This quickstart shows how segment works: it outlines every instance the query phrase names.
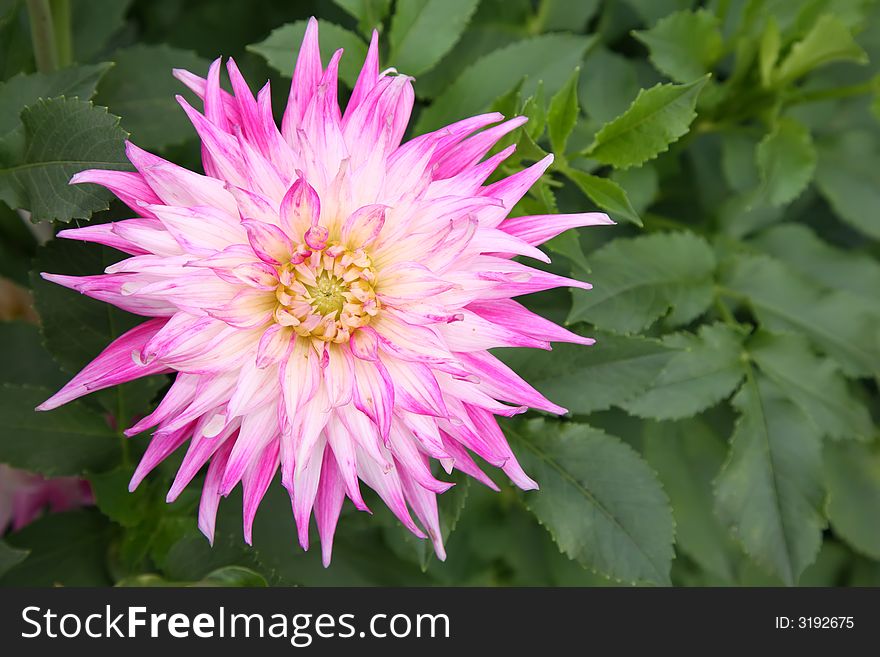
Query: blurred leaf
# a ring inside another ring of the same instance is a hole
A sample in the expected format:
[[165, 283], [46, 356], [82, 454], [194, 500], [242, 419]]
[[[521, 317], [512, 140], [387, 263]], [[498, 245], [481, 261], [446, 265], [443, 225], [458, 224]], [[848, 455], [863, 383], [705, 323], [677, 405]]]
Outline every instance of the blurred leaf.
[[[339, 64], [339, 77], [349, 88], [353, 88], [367, 54], [367, 45], [355, 34], [337, 25], [322, 20], [319, 21], [320, 49], [322, 60], [326, 63], [337, 49], [344, 48], [344, 54]], [[265, 58], [269, 65], [286, 77], [292, 78], [296, 57], [308, 22], [303, 20], [276, 28], [263, 42], [248, 45], [246, 49]]]
[[697, 335], [685, 333], [672, 334], [664, 338], [664, 343], [678, 351], [642, 394], [638, 395], [623, 403], [622, 407], [630, 413], [641, 417], [663, 420], [689, 417], [717, 403], [732, 393], [745, 374], [743, 359], [743, 333], [724, 324], [702, 325]]
[[32, 386], [2, 384], [0, 399], [0, 461], [21, 469], [38, 472], [47, 476], [80, 475], [86, 472], [102, 471], [118, 462], [121, 455], [119, 440], [102, 415], [78, 402], [72, 402], [54, 411], [38, 412], [34, 408], [52, 395], [51, 389]]
[[750, 555], [789, 585], [794, 585], [805, 568], [814, 561], [821, 544], [821, 535], [825, 522], [820, 511], [824, 496], [821, 469], [821, 437], [800, 410], [783, 396], [775, 385], [766, 379], [750, 377], [733, 401], [741, 414], [731, 439], [730, 455], [716, 481], [716, 511]]
[[712, 13], [704, 9], [694, 11], [682, 11], [671, 14], [658, 21], [651, 29], [644, 31], [635, 31], [633, 35], [648, 47], [650, 60], [658, 70], [677, 82], [688, 82], [697, 78], [709, 71], [721, 55], [723, 45], [719, 19]]
[[643, 213], [653, 202], [659, 192], [659, 184], [657, 168], [647, 163], [639, 167], [613, 171], [610, 178], [623, 188], [633, 207], [639, 213]]
[[775, 382], [786, 397], [800, 408], [821, 434], [840, 439], [868, 439], [877, 433], [867, 408], [849, 392], [846, 381], [833, 361], [816, 357], [804, 336], [797, 334], [775, 335], [762, 332], [750, 339], [748, 347], [749, 354], [767, 377]]
[[456, 43], [460, 38], [478, 5], [480, 0], [410, 0], [397, 3], [389, 35], [391, 53], [388, 61], [402, 73], [416, 76], [432, 68]]
[[26, 558], [0, 578], [0, 586], [52, 587], [57, 586], [105, 586], [111, 583], [105, 564], [105, 556], [113, 530], [108, 520], [92, 509], [47, 515], [16, 533], [8, 535], [5, 540], [11, 547], [30, 551]]
[[3, 368], [0, 374], [0, 382], [5, 383], [38, 386], [50, 386], [63, 384], [64, 379], [55, 363], [42, 344], [42, 338], [37, 326], [19, 321], [0, 323], [0, 359], [3, 363]]
[[580, 70], [578, 66], [574, 71], [566, 84], [551, 98], [547, 116], [547, 120], [550, 142], [554, 152], [561, 156], [565, 154], [567, 141], [578, 119], [579, 110], [577, 94], [579, 74]]
[[74, 59], [80, 62], [86, 62], [91, 61], [103, 52], [107, 43], [124, 25], [125, 16], [131, 4], [131, 0], [75, 0], [70, 3], [73, 41]]
[[381, 24], [388, 13], [391, 5], [391, 0], [332, 0], [358, 21], [358, 28], [363, 35], [369, 37], [372, 30], [381, 28]]
[[124, 155], [124, 144], [127, 134], [119, 126], [119, 118], [88, 102], [74, 99], [59, 98], [46, 101], [40, 100], [22, 112], [26, 143], [20, 159], [9, 160], [0, 152], [0, 199], [12, 207], [29, 209], [33, 221], [88, 219], [92, 213], [109, 207], [110, 192], [94, 184], [69, 185], [69, 180], [75, 173], [89, 168], [126, 169], [130, 167]]
[[536, 20], [537, 27], [542, 31], [563, 31], [580, 32], [586, 27], [586, 23], [596, 12], [599, 6], [599, 0], [540, 0]]
[[4, 541], [0, 540], [0, 578], [11, 569], [23, 561], [30, 553], [26, 550], [16, 549], [9, 546]]
[[641, 226], [642, 222], [629, 200], [625, 191], [618, 183], [610, 179], [601, 177], [566, 166], [563, 170], [564, 175], [574, 182], [581, 191], [594, 203], [600, 208], [608, 212], [613, 219], [626, 221]]
[[631, 6], [647, 25], [651, 25], [664, 16], [674, 11], [688, 8], [693, 4], [693, 0], [625, 0], [625, 3]]
[[761, 192], [771, 205], [780, 205], [788, 203], [798, 196], [808, 185], [816, 168], [817, 156], [809, 131], [802, 125], [791, 120], [782, 120], [757, 146], [756, 159], [761, 179]]
[[876, 445], [867, 445], [855, 443], [827, 443], [824, 452], [825, 476], [829, 494], [827, 512], [833, 531], [860, 552], [875, 559], [880, 559], [880, 524], [871, 520], [880, 517], [880, 455]]
[[880, 299], [877, 294], [880, 284], [880, 263], [866, 253], [835, 247], [823, 241], [809, 228], [801, 224], [783, 224], [764, 231], [749, 242], [761, 250], [781, 260], [800, 275], [819, 285], [851, 293], [861, 301], [870, 304], [880, 317]]
[[[460, 73], [476, 61], [498, 49], [514, 44], [520, 37], [517, 31], [504, 24], [482, 24], [477, 21], [480, 9], [457, 44], [432, 70], [419, 77], [414, 87], [418, 98], [434, 99], [443, 92], [453, 83]], [[484, 8], [488, 6], [487, 0], [483, 0], [481, 4]], [[505, 7], [510, 8], [509, 1]]]
[[100, 82], [96, 102], [107, 106], [111, 112], [122, 117], [122, 127], [130, 133], [132, 140], [145, 149], [160, 149], [183, 141], [194, 136], [194, 129], [174, 96], [184, 91], [183, 85], [172, 76], [172, 68], [182, 68], [202, 76], [206, 75], [209, 63], [191, 52], [171, 48], [165, 45], [137, 45], [128, 49], [117, 51], [114, 56], [115, 66]]
[[35, 103], [41, 98], [52, 98], [60, 96], [77, 97], [83, 100], [89, 100], [93, 95], [98, 82], [111, 68], [112, 64], [104, 63], [91, 66], [81, 66], [63, 69], [50, 73], [35, 73], [27, 74], [21, 73], [0, 84], [0, 150], [5, 150], [2, 144], [12, 139], [18, 138], [12, 134], [23, 130], [21, 118], [22, 109]]
[[[573, 290], [573, 305], [568, 321], [589, 321], [598, 327], [621, 332], [630, 332], [642, 330], [670, 311], [667, 321], [672, 325], [687, 323], [702, 314], [711, 302], [713, 294], [712, 277], [715, 267], [715, 258], [711, 248], [703, 239], [691, 233], [661, 233], [627, 239], [617, 239], [591, 254], [593, 290]], [[622, 268], [619, 263], [628, 263]]]
[[738, 256], [726, 272], [726, 286], [737, 294], [743, 296], [761, 324], [770, 330], [801, 332], [809, 337], [817, 349], [837, 359], [847, 375], [856, 376], [880, 372], [880, 345], [877, 340], [876, 319], [865, 306], [848, 294], [822, 291], [795, 274], [778, 261], [766, 256]]
[[504, 428], [524, 469], [541, 482], [541, 490], [523, 494], [524, 502], [551, 534], [562, 550], [571, 558], [600, 573], [618, 580], [669, 585], [669, 571], [673, 553], [674, 522], [666, 495], [651, 469], [632, 448], [616, 438], [584, 424], [560, 423], [534, 419], [527, 422], [504, 422]]
[[689, 83], [681, 85], [659, 84], [649, 89], [640, 91], [632, 105], [622, 114], [603, 126], [586, 152], [588, 157], [619, 168], [637, 166], [668, 150], [669, 145], [688, 132], [689, 127], [696, 115], [694, 110], [697, 98], [709, 77], [704, 77]]
[[575, 414], [586, 414], [607, 409], [612, 405], [631, 399], [641, 394], [675, 355], [676, 351], [660, 341], [634, 336], [630, 337], [594, 332], [597, 343], [594, 347], [564, 343], [554, 344], [552, 352], [546, 353], [531, 349], [498, 349], [493, 353], [547, 397]]
[[0, 202], [0, 275], [9, 279], [23, 286], [27, 285], [30, 261], [34, 254], [37, 242], [34, 235], [18, 213]]
[[20, 0], [3, 0], [0, 4], [0, 80], [6, 79], [20, 72], [33, 70], [34, 62], [26, 3]]
[[870, 237], [880, 240], [880, 149], [875, 138], [868, 134], [858, 131], [851, 131], [830, 142], [824, 142], [819, 145], [819, 162], [816, 174], [816, 184], [841, 219]]
[[793, 45], [789, 52], [776, 69], [773, 78], [774, 84], [781, 85], [799, 78], [816, 68], [835, 61], [851, 61], [862, 64], [868, 63], [867, 53], [855, 42], [849, 29], [835, 15], [827, 14], [819, 18], [805, 37]]
[[520, 41], [492, 52], [470, 65], [459, 76], [420, 116], [415, 129], [415, 134], [420, 134], [481, 111], [527, 76], [527, 81], [523, 88], [523, 95], [531, 94], [542, 79], [547, 92], [554, 93], [561, 88], [594, 39], [590, 37], [560, 34], [551, 34]]
[[640, 86], [636, 69], [632, 61], [603, 47], [597, 47], [589, 53], [584, 63], [584, 73], [580, 78], [579, 93], [580, 105], [589, 116], [600, 122], [608, 122], [624, 112], [633, 102], [640, 90]]
[[734, 580], [738, 551], [715, 514], [713, 509], [712, 482], [724, 463], [727, 445], [702, 421], [693, 419], [679, 422], [650, 423], [646, 426], [644, 449], [645, 458], [658, 473], [664, 488], [671, 500], [676, 527], [676, 545], [706, 570], [729, 581]]
[[755, 136], [749, 133], [741, 132], [723, 132], [721, 138], [722, 171], [728, 184], [732, 190], [743, 193], [750, 191], [757, 187], [760, 181], [756, 159], [756, 152], [759, 142]]

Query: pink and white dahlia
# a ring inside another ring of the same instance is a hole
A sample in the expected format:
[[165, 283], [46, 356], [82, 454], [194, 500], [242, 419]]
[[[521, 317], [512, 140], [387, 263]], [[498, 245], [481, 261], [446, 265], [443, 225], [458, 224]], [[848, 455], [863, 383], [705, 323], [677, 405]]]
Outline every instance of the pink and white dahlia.
[[150, 319], [119, 338], [40, 409], [52, 409], [89, 392], [147, 375], [176, 372], [175, 382], [155, 411], [125, 432], [132, 435], [157, 427], [131, 483], [132, 490], [162, 460], [187, 441], [188, 450], [167, 497], [170, 502], [207, 463], [198, 526], [212, 540], [219, 499], [242, 483], [245, 539], [250, 542], [255, 512], [278, 469], [290, 495], [300, 543], [307, 549], [313, 508], [326, 565], [344, 498], [366, 511], [359, 482], [371, 487], [406, 527], [419, 537], [430, 536], [439, 557], [444, 557], [435, 496], [452, 487], [432, 474], [432, 458], [448, 473], [455, 468], [495, 488], [470, 455], [476, 454], [526, 490], [538, 487], [521, 469], [494, 417], [518, 415], [529, 407], [564, 413], [487, 351], [506, 346], [549, 348], [550, 341], [592, 343], [528, 311], [511, 297], [562, 286], [591, 287], [587, 284], [534, 269], [513, 260], [514, 255], [549, 261], [536, 245], [572, 227], [609, 223], [607, 216], [595, 213], [507, 218], [509, 211], [551, 164], [552, 155], [505, 180], [483, 184], [514, 147], [484, 159], [496, 141], [526, 121], [493, 113], [472, 117], [401, 144], [414, 102], [412, 79], [391, 69], [379, 73], [377, 33], [344, 113], [337, 104], [338, 50], [324, 69], [319, 52], [317, 22], [311, 20], [302, 42], [280, 131], [273, 120], [268, 83], [254, 98], [232, 59], [226, 63], [233, 93], [221, 90], [219, 58], [204, 79], [179, 69], [174, 75], [204, 101], [202, 114], [178, 97], [202, 141], [203, 176], [128, 144], [127, 155], [137, 172], [90, 170], [74, 176], [73, 183], [98, 183], [110, 189], [138, 215], [125, 221], [61, 231], [58, 236], [109, 245], [131, 255], [99, 275], [80, 277], [44, 274], [44, 278]]
[[76, 477], [45, 478], [40, 475], [16, 469], [0, 463], [0, 536], [9, 528], [16, 531], [29, 524], [37, 518], [46, 507], [52, 512], [61, 512], [92, 504], [94, 500], [91, 489], [87, 481]]

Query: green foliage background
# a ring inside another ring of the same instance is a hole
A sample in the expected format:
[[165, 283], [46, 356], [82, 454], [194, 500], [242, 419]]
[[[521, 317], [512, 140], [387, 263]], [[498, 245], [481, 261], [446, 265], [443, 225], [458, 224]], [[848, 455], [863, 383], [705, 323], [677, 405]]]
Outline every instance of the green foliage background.
[[[96, 492], [97, 508], [45, 517], [0, 542], [0, 585], [302, 584], [307, 585], [880, 585], [880, 442], [878, 436], [880, 344], [880, 3], [870, 0], [341, 0], [322, 2], [202, 0], [51, 0], [57, 27], [54, 57], [34, 49], [24, 0], [0, 0], [0, 274], [32, 290], [42, 327], [19, 322], [0, 324], [0, 462], [51, 475], [87, 475]], [[119, 430], [150, 409], [168, 381], [160, 377], [96, 394], [48, 414], [30, 410], [136, 320], [129, 315], [47, 283], [30, 272], [96, 274], [121, 255], [105, 249], [55, 239], [40, 247], [17, 210], [51, 233], [63, 223], [123, 219], [127, 212], [102, 189], [66, 186], [72, 173], [93, 166], [125, 168], [124, 138], [198, 170], [199, 144], [172, 96], [182, 90], [169, 73], [176, 66], [203, 73], [214, 56], [233, 56], [255, 87], [269, 77], [279, 113], [307, 16], [319, 16], [323, 52], [345, 47], [340, 73], [344, 86], [353, 84], [373, 26], [382, 32], [382, 64], [417, 77], [413, 135], [488, 108], [531, 119], [498, 147], [519, 146], [502, 170], [507, 175], [553, 151], [555, 163], [513, 214], [606, 210], [619, 225], [568, 232], [549, 242], [554, 270], [593, 282], [594, 290], [533, 295], [530, 306], [598, 341], [593, 348], [559, 345], [551, 353], [509, 349], [498, 355], [571, 414], [557, 419], [536, 414], [503, 423], [515, 452], [543, 490], [523, 494], [504, 484], [499, 495], [465, 480], [440, 499], [450, 558], [441, 564], [376, 503], [372, 517], [344, 509], [330, 570], [298, 549], [285, 491], [274, 485], [257, 517], [253, 549], [242, 544], [239, 498], [225, 501], [213, 550], [195, 528], [196, 485], [169, 506], [163, 500], [175, 470], [174, 457], [132, 495], [125, 488], [147, 438], [123, 439]]]

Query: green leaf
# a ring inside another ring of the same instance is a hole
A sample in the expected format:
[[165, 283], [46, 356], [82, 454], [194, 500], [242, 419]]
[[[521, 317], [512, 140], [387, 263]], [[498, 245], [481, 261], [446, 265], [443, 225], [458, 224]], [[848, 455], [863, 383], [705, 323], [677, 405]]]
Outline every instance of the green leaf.
[[0, 199], [12, 207], [29, 209], [33, 221], [88, 219], [92, 213], [109, 207], [110, 192], [96, 185], [69, 185], [69, 180], [75, 173], [89, 168], [126, 169], [130, 167], [125, 157], [124, 146], [127, 133], [119, 127], [119, 118], [88, 102], [74, 99], [60, 98], [46, 101], [42, 100], [24, 110], [21, 115], [26, 144], [20, 158], [11, 161], [0, 156]]
[[5, 79], [22, 71], [33, 70], [34, 60], [26, 3], [19, 0], [3, 0], [0, 4], [0, 79]]
[[52, 390], [40, 387], [8, 384], [1, 384], [0, 394], [0, 461], [21, 469], [38, 472], [48, 476], [77, 475], [104, 470], [118, 462], [121, 455], [119, 439], [102, 415], [78, 402], [72, 402], [51, 412], [36, 412], [34, 408], [52, 395]]
[[784, 224], [767, 229], [749, 242], [769, 255], [783, 261], [794, 271], [817, 285], [851, 293], [861, 302], [871, 305], [880, 317], [880, 299], [877, 294], [880, 284], [880, 263], [867, 254], [850, 249], [837, 248], [823, 241], [809, 228], [802, 224]]
[[589, 53], [584, 63], [585, 75], [581, 76], [579, 88], [580, 105], [589, 116], [600, 122], [608, 122], [624, 112], [633, 102], [640, 90], [638, 75], [633, 61], [603, 47], [597, 47]]
[[0, 323], [0, 359], [3, 363], [3, 368], [0, 374], [0, 382], [5, 383], [31, 385], [37, 386], [44, 385], [51, 386], [64, 384], [64, 379], [57, 365], [43, 346], [38, 326], [18, 321]]
[[144, 521], [149, 501], [147, 495], [147, 486], [142, 486], [132, 493], [128, 492], [128, 485], [132, 477], [133, 471], [132, 467], [121, 465], [115, 469], [97, 474], [90, 474], [88, 478], [95, 496], [95, 502], [102, 513], [124, 527], [134, 527]]
[[650, 164], [646, 163], [640, 167], [613, 171], [610, 178], [623, 188], [633, 207], [637, 212], [642, 213], [650, 206], [658, 195], [659, 183], [657, 169]]
[[[120, 310], [107, 303], [86, 297], [74, 291], [42, 279], [37, 273], [45, 272], [69, 275], [93, 275], [101, 272], [109, 265], [121, 259], [122, 254], [106, 247], [96, 247], [66, 240], [54, 240], [39, 249], [31, 279], [36, 308], [42, 320], [42, 332], [46, 347], [63, 370], [69, 374], [75, 374], [94, 358], [116, 338], [135, 326], [143, 322], [144, 318]], [[162, 376], [151, 376], [92, 394], [113, 417], [116, 425], [122, 428], [128, 424], [134, 415], [146, 414], [155, 393], [167, 380]]]
[[617, 239], [602, 247], [590, 256], [593, 267], [592, 279], [593, 289], [588, 291], [573, 290], [573, 305], [568, 322], [588, 321], [600, 328], [621, 332], [640, 331], [671, 311], [666, 320], [672, 325], [687, 323], [702, 314], [711, 302], [713, 295], [712, 277], [715, 267], [715, 258], [711, 247], [701, 238], [691, 233], [657, 233], [651, 235], [627, 239]]
[[391, 0], [333, 0], [339, 6], [358, 21], [358, 28], [361, 33], [369, 37], [373, 29], [381, 29], [381, 25], [390, 10]]
[[9, 546], [4, 541], [0, 540], [0, 578], [11, 569], [23, 561], [30, 553], [26, 550], [16, 549]]
[[789, 585], [794, 585], [805, 568], [814, 561], [821, 545], [821, 534], [825, 523], [820, 510], [824, 496], [821, 467], [821, 443], [819, 434], [800, 410], [786, 398], [771, 381], [751, 376], [733, 401], [741, 414], [731, 439], [730, 455], [716, 481], [716, 509], [719, 516], [754, 559]]
[[844, 221], [875, 240], [880, 239], [880, 147], [872, 134], [860, 131], [850, 131], [833, 140], [821, 143], [819, 147], [819, 161], [816, 173], [816, 183], [823, 196], [827, 199], [838, 216]]
[[[495, 100], [490, 107], [490, 111], [494, 112], [498, 112], [507, 117], [513, 116], [517, 114], [521, 103], [521, 98], [520, 89], [523, 81], [511, 89], [506, 93]], [[508, 139], [511, 135], [505, 135]]]
[[708, 72], [721, 56], [723, 45], [719, 19], [711, 12], [704, 9], [694, 11], [682, 11], [671, 14], [658, 21], [650, 30], [633, 32], [633, 36], [648, 47], [650, 60], [658, 70], [677, 82], [687, 82], [699, 77]]
[[195, 133], [190, 122], [175, 99], [175, 95], [183, 91], [182, 86], [172, 75], [172, 68], [183, 68], [199, 75], [206, 75], [209, 62], [189, 51], [180, 50], [163, 45], [136, 45], [127, 49], [117, 51], [114, 56], [115, 66], [101, 81], [96, 99], [99, 104], [107, 106], [112, 113], [122, 117], [122, 126], [141, 147], [148, 149], [161, 149], [193, 137]]
[[693, 4], [693, 0], [624, 0], [646, 24], [650, 25], [674, 11], [684, 9]]
[[543, 0], [539, 3], [538, 14], [535, 19], [538, 28], [543, 32], [556, 31], [569, 31], [578, 32], [585, 28], [587, 22], [596, 12], [599, 6], [599, 0]]
[[585, 154], [592, 159], [620, 168], [638, 166], [668, 150], [669, 145], [687, 133], [691, 123], [696, 116], [695, 103], [709, 76], [684, 84], [659, 84], [647, 90], [643, 89], [625, 112], [602, 127]]
[[868, 56], [856, 42], [848, 28], [835, 15], [827, 14], [820, 17], [803, 39], [794, 44], [775, 72], [773, 80], [776, 85], [783, 85], [797, 79], [819, 67], [832, 62], [841, 61], [851, 61], [861, 64], [868, 63]]
[[[353, 88], [367, 53], [367, 45], [355, 34], [335, 24], [319, 19], [320, 49], [322, 59], [325, 63], [339, 47], [344, 49], [344, 54], [339, 64], [339, 77], [349, 88]], [[303, 20], [284, 25], [274, 30], [264, 41], [247, 46], [247, 50], [263, 57], [274, 68], [287, 78], [292, 77], [297, 54], [305, 32], [307, 21]]]
[[835, 533], [860, 552], [874, 559], [880, 559], [880, 523], [875, 521], [880, 515], [880, 453], [875, 445], [849, 443], [827, 443], [824, 452], [825, 479], [828, 489], [827, 515]]
[[30, 551], [26, 558], [0, 578], [0, 586], [54, 587], [59, 586], [107, 586], [111, 582], [105, 563], [113, 529], [108, 520], [92, 509], [47, 515], [18, 532], [8, 535], [5, 540], [11, 547]]
[[31, 259], [36, 249], [37, 241], [35, 235], [23, 221], [19, 214], [4, 204], [0, 202], [0, 275], [22, 286], [27, 285]]
[[437, 128], [459, 119], [482, 111], [526, 76], [527, 80], [522, 93], [527, 96], [535, 90], [539, 81], [543, 80], [547, 92], [554, 93], [564, 85], [572, 69], [579, 64], [585, 51], [595, 41], [592, 37], [558, 34], [548, 34], [520, 41], [494, 51], [471, 64], [420, 116], [415, 129], [415, 134], [420, 134]]
[[577, 93], [580, 68], [576, 67], [568, 81], [551, 99], [548, 111], [547, 118], [550, 142], [554, 152], [560, 155], [565, 155], [567, 141], [577, 121], [579, 110]]
[[627, 195], [623, 188], [615, 181], [590, 174], [586, 172], [568, 167], [561, 170], [588, 198], [600, 208], [607, 211], [613, 219], [626, 221], [642, 227], [642, 222], [638, 214], [631, 204]]
[[578, 229], [566, 231], [544, 243], [543, 246], [551, 252], [562, 255], [571, 261], [572, 264], [584, 274], [590, 273], [590, 267], [581, 247]]
[[859, 376], [880, 372], [880, 347], [877, 340], [876, 317], [867, 306], [847, 293], [822, 291], [791, 271], [782, 263], [767, 256], [740, 255], [734, 258], [730, 266], [725, 272], [725, 285], [748, 303], [760, 323], [772, 331], [799, 332], [808, 336], [816, 348], [836, 359], [848, 376]]
[[603, 410], [640, 395], [660, 373], [676, 352], [661, 341], [639, 337], [618, 336], [613, 334], [595, 333], [596, 345], [590, 347], [565, 343], [554, 344], [552, 352], [544, 352], [532, 349], [497, 349], [493, 354], [502, 360], [549, 399], [576, 414], [586, 414]]
[[240, 566], [233, 565], [220, 568], [211, 572], [194, 585], [204, 587], [208, 586], [223, 587], [268, 587], [266, 579], [258, 573], [248, 568]]
[[193, 587], [197, 588], [206, 587], [267, 587], [268, 583], [263, 575], [251, 569], [236, 565], [228, 565], [211, 572], [199, 581], [172, 581], [155, 574], [144, 574], [128, 577], [116, 583], [116, 587]]
[[668, 500], [655, 475], [641, 457], [628, 445], [616, 438], [584, 424], [557, 423], [535, 418], [527, 422], [504, 422], [504, 428], [524, 469], [541, 483], [541, 490], [524, 494], [524, 502], [546, 528], [566, 555], [601, 574], [624, 582], [667, 585], [673, 552], [674, 523]]
[[809, 131], [803, 125], [791, 120], [782, 120], [759, 144], [756, 151], [756, 158], [761, 180], [761, 194], [774, 206], [783, 205], [795, 199], [808, 185], [816, 168], [817, 156]]
[[644, 437], [644, 455], [651, 467], [657, 471], [664, 488], [671, 500], [676, 527], [676, 545], [704, 569], [728, 581], [734, 581], [739, 552], [715, 514], [713, 506], [712, 481], [721, 468], [727, 452], [726, 445], [705, 422], [698, 419], [647, 424]]
[[664, 338], [664, 343], [678, 351], [643, 393], [622, 404], [625, 410], [640, 417], [662, 420], [685, 418], [714, 405], [732, 393], [745, 374], [743, 356], [743, 333], [724, 324], [702, 325], [697, 335], [685, 333], [674, 334]]
[[391, 51], [388, 61], [402, 73], [416, 76], [434, 67], [437, 63], [455, 44], [461, 37], [479, 3], [479, 0], [411, 0], [398, 3], [391, 24], [389, 38]]
[[756, 160], [756, 151], [759, 143], [755, 137], [749, 133], [735, 132], [724, 132], [721, 136], [721, 164], [725, 179], [732, 190], [741, 193], [751, 192], [757, 187], [760, 181]]
[[522, 115], [526, 116], [529, 120], [525, 127], [525, 132], [533, 141], [537, 141], [543, 134], [546, 126], [547, 118], [547, 110], [545, 104], [543, 81], [540, 81], [533, 95], [526, 99], [523, 104]]
[[71, 32], [73, 36], [74, 60], [82, 62], [91, 61], [106, 51], [107, 45], [114, 35], [122, 29], [125, 23], [125, 16], [131, 4], [131, 0], [75, 0], [71, 4]]
[[748, 350], [751, 357], [768, 378], [774, 381], [787, 398], [799, 407], [821, 434], [840, 439], [868, 439], [876, 433], [869, 410], [852, 395], [836, 364], [829, 359], [816, 357], [804, 336], [797, 334], [775, 335], [761, 331], [749, 341]]
[[10, 139], [13, 132], [23, 129], [20, 116], [24, 108], [35, 103], [41, 98], [53, 98], [58, 96], [75, 97], [85, 100], [92, 98], [99, 80], [111, 69], [112, 64], [104, 63], [91, 66], [82, 66], [67, 68], [51, 73], [18, 74], [5, 82], [0, 83], [0, 143]]

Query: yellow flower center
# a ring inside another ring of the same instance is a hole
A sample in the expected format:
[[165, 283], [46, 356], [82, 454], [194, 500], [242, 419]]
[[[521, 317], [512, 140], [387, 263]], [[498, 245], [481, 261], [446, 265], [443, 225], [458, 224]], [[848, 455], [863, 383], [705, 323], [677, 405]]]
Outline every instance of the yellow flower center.
[[376, 276], [369, 257], [362, 249], [350, 251], [335, 242], [318, 251], [313, 251], [301, 244], [297, 251], [298, 256], [292, 261], [278, 268], [279, 284], [276, 289], [277, 304], [274, 315], [276, 321], [285, 326], [291, 326], [299, 335], [337, 343], [347, 342], [354, 330], [368, 324], [380, 308], [373, 286]]

